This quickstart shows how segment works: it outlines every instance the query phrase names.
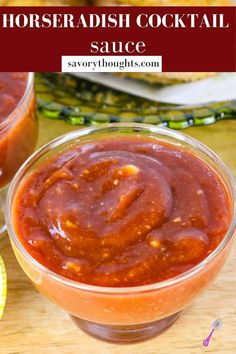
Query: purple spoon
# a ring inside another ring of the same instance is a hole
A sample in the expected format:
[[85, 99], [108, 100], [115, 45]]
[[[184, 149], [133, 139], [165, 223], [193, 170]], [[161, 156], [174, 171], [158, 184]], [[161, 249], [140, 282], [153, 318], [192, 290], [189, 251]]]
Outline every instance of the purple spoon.
[[207, 338], [203, 341], [203, 345], [207, 347], [209, 344], [214, 331], [217, 330], [219, 330], [221, 328], [222, 324], [222, 320], [218, 319], [219, 320], [214, 321], [212, 325], [212, 329], [210, 333]]

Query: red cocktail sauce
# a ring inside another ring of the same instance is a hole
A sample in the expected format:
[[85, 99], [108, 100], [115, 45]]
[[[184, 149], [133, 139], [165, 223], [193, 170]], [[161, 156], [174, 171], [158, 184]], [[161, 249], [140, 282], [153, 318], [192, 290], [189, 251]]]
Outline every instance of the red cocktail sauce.
[[[33, 89], [33, 81], [27, 90], [27, 86], [29, 75], [28, 73], [12, 72], [1, 72], [0, 75], [0, 189], [8, 184], [16, 172], [17, 170], [34, 149], [37, 140], [38, 128], [35, 112], [35, 99]], [[28, 90], [27, 94], [23, 101], [22, 100], [26, 91]]]
[[15, 198], [13, 207], [14, 227], [23, 245], [33, 258], [51, 270], [67, 278], [87, 284], [111, 287], [123, 287], [136, 286], [158, 282], [171, 278], [190, 269], [207, 257], [218, 245], [224, 237], [229, 226], [232, 214], [228, 194], [222, 181], [208, 164], [184, 148], [152, 139], [137, 136], [108, 139], [73, 146], [46, 161], [24, 179]]

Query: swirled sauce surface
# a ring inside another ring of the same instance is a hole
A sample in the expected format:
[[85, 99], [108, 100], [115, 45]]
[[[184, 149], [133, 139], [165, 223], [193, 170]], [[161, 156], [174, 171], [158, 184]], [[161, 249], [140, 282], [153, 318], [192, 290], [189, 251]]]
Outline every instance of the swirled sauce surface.
[[136, 137], [122, 137], [73, 146], [47, 161], [24, 180], [16, 196], [14, 206], [14, 225], [22, 243], [29, 253], [42, 264], [60, 275], [80, 282], [103, 286], [134, 286], [158, 282], [175, 276], [191, 268], [210, 254], [222, 240], [229, 226], [231, 215], [231, 210], [228, 196], [224, 186], [217, 174], [204, 162], [183, 148], [146, 138]]

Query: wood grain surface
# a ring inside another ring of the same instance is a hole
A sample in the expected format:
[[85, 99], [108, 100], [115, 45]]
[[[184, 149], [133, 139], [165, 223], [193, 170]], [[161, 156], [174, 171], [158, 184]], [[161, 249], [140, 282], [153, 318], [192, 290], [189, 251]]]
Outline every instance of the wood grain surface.
[[[182, 354], [219, 353], [232, 354], [236, 353], [236, 243], [226, 264], [218, 277], [200, 297], [189, 307], [175, 324], [159, 337], [143, 343], [128, 345], [115, 345], [96, 340], [80, 331], [72, 322], [67, 314], [46, 299], [35, 290], [19, 266], [11, 249], [7, 236], [0, 244], [1, 251], [7, 267], [8, 279], [8, 292], [7, 303], [3, 319], [0, 323], [0, 354], [107, 354]], [[236, 120], [217, 123], [213, 125], [188, 129], [184, 132], [205, 143], [217, 153], [228, 165], [236, 177]], [[63, 122], [51, 121], [40, 117], [40, 145], [59, 135], [75, 128]], [[213, 321], [218, 318], [222, 319], [223, 325], [220, 331], [214, 333], [211, 343], [208, 348], [203, 347], [202, 342], [209, 332]]]

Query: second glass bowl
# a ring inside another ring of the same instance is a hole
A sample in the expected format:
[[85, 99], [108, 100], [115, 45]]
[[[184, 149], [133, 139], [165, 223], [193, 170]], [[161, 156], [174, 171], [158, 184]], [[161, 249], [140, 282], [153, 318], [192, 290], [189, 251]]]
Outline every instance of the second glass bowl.
[[13, 110], [0, 124], [0, 236], [5, 231], [4, 210], [6, 190], [9, 183], [18, 169], [26, 159], [34, 150], [36, 145], [38, 134], [38, 123], [36, 115], [36, 104], [34, 88], [34, 73], [28, 73], [25, 91], [22, 97]]

